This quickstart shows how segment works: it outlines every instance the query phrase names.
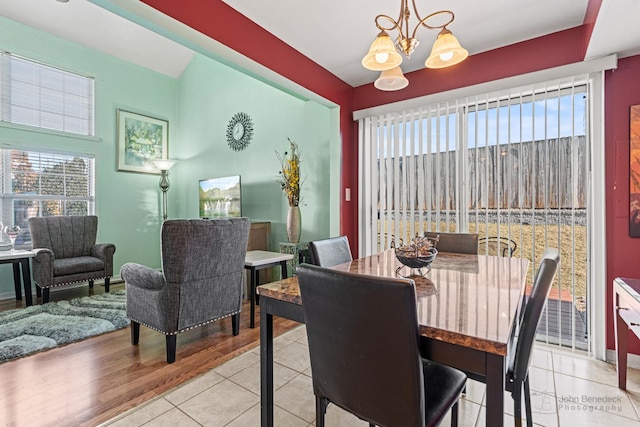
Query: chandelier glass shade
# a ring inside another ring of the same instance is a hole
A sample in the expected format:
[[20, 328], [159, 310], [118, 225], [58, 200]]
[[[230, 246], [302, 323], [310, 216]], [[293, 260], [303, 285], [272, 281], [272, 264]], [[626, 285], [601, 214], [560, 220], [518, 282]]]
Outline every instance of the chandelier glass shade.
[[408, 86], [409, 83], [407, 78], [403, 74], [401, 69], [398, 65], [397, 67], [387, 70], [382, 71], [381, 75], [374, 83], [374, 85], [377, 89], [385, 91], [393, 91], [402, 89]]
[[[468, 57], [468, 53], [446, 27], [454, 21], [454, 13], [447, 10], [438, 11], [430, 14], [423, 18], [419, 14], [414, 0], [412, 0], [413, 12], [418, 20], [413, 30], [409, 32], [409, 21], [411, 14], [408, 4], [408, 0], [401, 0], [400, 14], [397, 20], [385, 15], [378, 15], [375, 19], [376, 26], [381, 31], [371, 45], [369, 51], [362, 60], [362, 64], [366, 69], [383, 72], [373, 85], [379, 90], [398, 90], [407, 86], [408, 82], [399, 67], [403, 59], [401, 53], [408, 59], [420, 42], [416, 37], [417, 30], [421, 27], [441, 30], [433, 45], [431, 53], [425, 62], [426, 68], [445, 68], [459, 63]], [[397, 30], [399, 34], [394, 43], [387, 32]], [[448, 17], [443, 24], [433, 24], [434, 18]], [[393, 69], [393, 73], [384, 73]]]
[[378, 35], [371, 45], [369, 52], [365, 56], [362, 60], [362, 65], [369, 70], [378, 71], [388, 70], [399, 66], [402, 62], [402, 57], [398, 52], [393, 42], [387, 33], [383, 29]]
[[428, 68], [444, 68], [461, 62], [468, 57], [468, 51], [462, 47], [456, 38], [450, 31], [444, 28], [438, 35], [436, 40], [433, 45], [431, 53], [425, 62], [425, 66]]

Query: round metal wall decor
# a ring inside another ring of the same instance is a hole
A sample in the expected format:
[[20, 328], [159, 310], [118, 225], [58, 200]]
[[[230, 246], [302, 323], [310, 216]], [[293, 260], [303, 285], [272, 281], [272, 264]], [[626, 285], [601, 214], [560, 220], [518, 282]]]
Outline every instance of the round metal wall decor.
[[243, 112], [240, 112], [235, 114], [229, 122], [226, 133], [228, 144], [230, 148], [236, 151], [240, 151], [246, 148], [249, 144], [253, 135], [253, 123], [249, 115]]

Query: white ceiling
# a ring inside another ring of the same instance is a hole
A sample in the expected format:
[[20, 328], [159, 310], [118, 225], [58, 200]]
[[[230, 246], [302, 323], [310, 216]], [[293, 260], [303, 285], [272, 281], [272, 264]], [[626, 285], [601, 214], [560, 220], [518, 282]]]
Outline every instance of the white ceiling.
[[[313, 2], [301, 2], [297, 0], [273, 0], [265, 1], [223, 0], [228, 4], [337, 76], [353, 86], [369, 83], [377, 78], [377, 73], [365, 69], [359, 64], [378, 31], [373, 20], [377, 14], [386, 14], [395, 18], [399, 13], [399, 0], [325, 0]], [[173, 77], [178, 77], [193, 56], [193, 52], [180, 45], [110, 12], [86, 0], [71, 0], [67, 3], [53, 0], [1, 0], [0, 15], [110, 54]], [[455, 21], [448, 27], [471, 55], [583, 24], [588, 0], [445, 0], [432, 0], [418, 3], [422, 17], [437, 10], [450, 9], [455, 13]], [[603, 0], [587, 53], [587, 59], [617, 53], [622, 57], [640, 53], [640, 26], [635, 22], [640, 14], [640, 0]], [[416, 35], [422, 41], [411, 58], [404, 61], [402, 67], [405, 72], [422, 68], [438, 31], [421, 28]], [[136, 6], [136, 13], [143, 13], [151, 8]], [[117, 3], [141, 3], [136, 0], [116, 0]], [[416, 20], [412, 16], [411, 27], [415, 26]]]
[[13, 20], [106, 53], [172, 77], [178, 77], [194, 55], [192, 51], [168, 39], [127, 20], [85, 0], [71, 0], [67, 3], [54, 0], [0, 0], [0, 16], [5, 16]]

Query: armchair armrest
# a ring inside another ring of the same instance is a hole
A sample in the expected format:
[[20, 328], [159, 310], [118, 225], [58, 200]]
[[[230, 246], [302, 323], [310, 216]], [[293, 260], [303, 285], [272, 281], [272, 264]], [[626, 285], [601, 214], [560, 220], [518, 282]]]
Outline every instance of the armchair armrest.
[[116, 249], [114, 244], [108, 243], [104, 243], [100, 244], [95, 244], [91, 249], [91, 256], [105, 260], [108, 256], [112, 257]]
[[38, 248], [31, 250], [35, 254], [32, 263], [33, 278], [36, 284], [42, 287], [48, 287], [52, 286], [54, 282], [53, 277], [54, 273], [53, 268], [53, 264], [55, 257], [54, 252], [47, 248]]
[[92, 256], [100, 259], [104, 262], [105, 266], [105, 276], [109, 277], [113, 276], [113, 256], [116, 249], [114, 244], [108, 243], [103, 243], [101, 244], [96, 244], [92, 247], [90, 252]]
[[125, 280], [126, 285], [151, 290], [159, 290], [165, 287], [166, 282], [163, 273], [148, 267], [134, 263], [126, 263], [121, 267], [120, 274], [123, 280]]

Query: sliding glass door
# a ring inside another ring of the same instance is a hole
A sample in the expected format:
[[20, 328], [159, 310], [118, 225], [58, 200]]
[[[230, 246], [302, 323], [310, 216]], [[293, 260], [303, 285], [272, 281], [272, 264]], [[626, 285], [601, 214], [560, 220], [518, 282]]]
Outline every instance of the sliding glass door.
[[493, 255], [526, 257], [531, 260], [529, 287], [545, 246], [559, 248], [561, 255], [561, 266], [539, 330], [539, 339], [580, 349], [589, 349], [587, 302], [589, 298], [588, 234], [590, 146], [589, 125], [589, 80], [586, 75], [574, 78], [452, 101], [360, 120], [360, 179], [361, 185], [360, 254], [366, 255], [406, 244], [426, 231], [450, 231], [478, 233], [481, 241], [479, 252]]

